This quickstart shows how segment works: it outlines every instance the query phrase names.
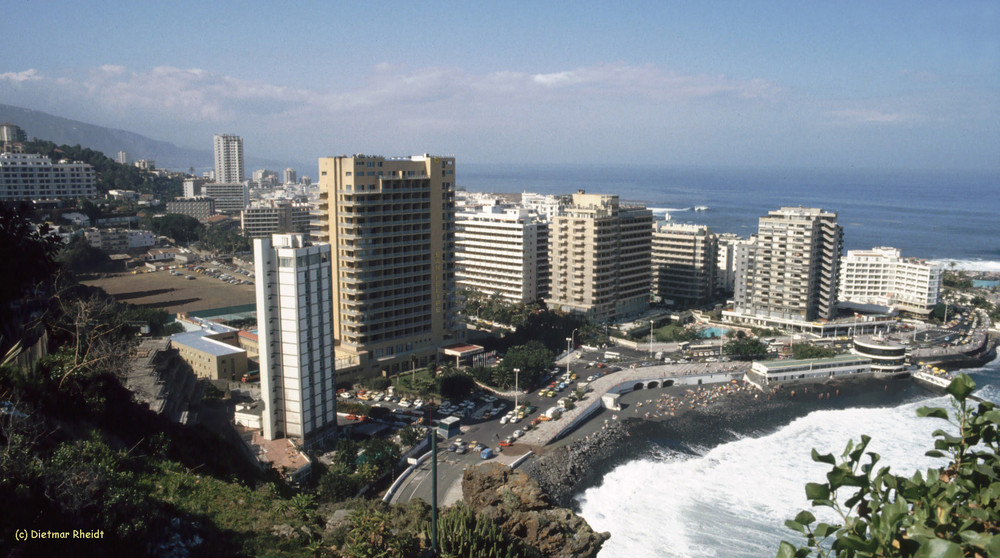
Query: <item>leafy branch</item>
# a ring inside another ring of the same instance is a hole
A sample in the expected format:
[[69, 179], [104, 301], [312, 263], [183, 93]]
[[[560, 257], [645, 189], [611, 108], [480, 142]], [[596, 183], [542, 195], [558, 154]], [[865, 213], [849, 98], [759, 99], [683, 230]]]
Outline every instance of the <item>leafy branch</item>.
[[839, 458], [812, 450], [812, 460], [833, 466], [825, 483], [806, 483], [805, 492], [813, 506], [830, 508], [840, 520], [834, 523], [818, 522], [810, 511], [802, 511], [792, 520], [786, 521], [786, 526], [804, 536], [807, 544], [801, 548], [783, 540], [777, 554], [778, 558], [800, 558], [808, 556], [950, 558], [1000, 556], [1000, 462], [998, 458], [1000, 411], [990, 402], [973, 403], [969, 397], [976, 385], [967, 375], [960, 375], [949, 385], [948, 392], [953, 397], [951, 413], [943, 407], [920, 407], [918, 416], [945, 420], [957, 430], [954, 434], [940, 428], [934, 432], [934, 449], [925, 453], [930, 457], [949, 458], [949, 464], [941, 469], [927, 469], [925, 476], [918, 472], [909, 478], [891, 474], [889, 467], [876, 467], [881, 457], [877, 453], [865, 451], [870, 441], [869, 436], [862, 436], [860, 443], [849, 442]]

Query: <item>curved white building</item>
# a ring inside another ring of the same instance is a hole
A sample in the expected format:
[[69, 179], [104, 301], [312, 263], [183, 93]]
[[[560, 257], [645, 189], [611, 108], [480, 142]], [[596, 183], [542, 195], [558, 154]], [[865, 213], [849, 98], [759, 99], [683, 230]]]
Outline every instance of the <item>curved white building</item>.
[[895, 374], [903, 372], [905, 368], [906, 346], [883, 337], [871, 336], [862, 336], [853, 338], [853, 346], [852, 353], [870, 359], [872, 372], [879, 374]]

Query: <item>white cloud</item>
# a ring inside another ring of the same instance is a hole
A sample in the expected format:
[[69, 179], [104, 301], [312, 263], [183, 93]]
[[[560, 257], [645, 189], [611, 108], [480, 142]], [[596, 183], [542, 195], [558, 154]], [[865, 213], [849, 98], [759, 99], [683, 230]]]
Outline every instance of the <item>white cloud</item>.
[[3, 80], [17, 83], [42, 80], [44, 78], [34, 69], [29, 69], [21, 72], [14, 72], [0, 73], [0, 80]]

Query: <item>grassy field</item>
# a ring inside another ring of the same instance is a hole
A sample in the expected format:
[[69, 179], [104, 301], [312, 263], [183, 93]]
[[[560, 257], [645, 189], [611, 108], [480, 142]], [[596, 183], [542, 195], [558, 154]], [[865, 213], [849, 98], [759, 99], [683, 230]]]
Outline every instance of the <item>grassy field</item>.
[[[182, 269], [183, 276], [173, 276], [167, 271], [134, 274], [128, 273], [107, 274], [102, 277], [83, 281], [84, 284], [100, 287], [120, 301], [144, 307], [161, 308], [171, 313], [184, 312], [255, 303], [254, 285], [233, 285], [208, 276]], [[191, 275], [197, 278], [193, 280], [186, 279], [184, 275]]]

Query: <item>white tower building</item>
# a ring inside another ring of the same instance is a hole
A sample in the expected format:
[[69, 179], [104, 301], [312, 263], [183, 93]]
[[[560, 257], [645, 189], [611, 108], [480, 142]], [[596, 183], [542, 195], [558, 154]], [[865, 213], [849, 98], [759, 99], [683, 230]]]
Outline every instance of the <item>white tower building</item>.
[[243, 139], [236, 135], [214, 135], [215, 177], [215, 182], [232, 184], [244, 182], [244, 166]]
[[335, 436], [337, 420], [336, 413], [333, 322], [330, 312], [332, 306], [331, 249], [329, 244], [311, 245], [303, 234], [275, 234], [270, 238], [254, 239], [254, 255], [256, 278], [256, 294], [262, 394], [264, 402], [262, 421], [263, 436], [268, 439], [287, 437], [300, 438], [306, 447]]

